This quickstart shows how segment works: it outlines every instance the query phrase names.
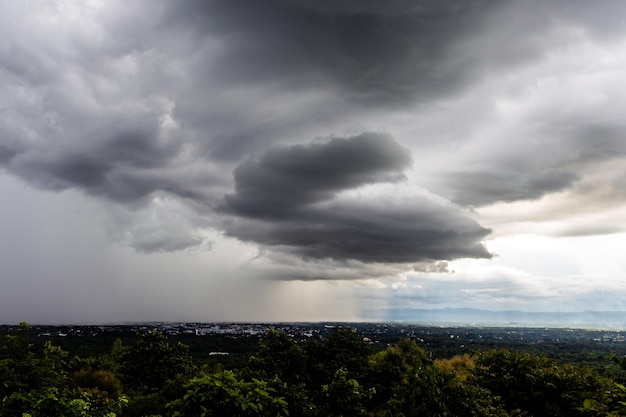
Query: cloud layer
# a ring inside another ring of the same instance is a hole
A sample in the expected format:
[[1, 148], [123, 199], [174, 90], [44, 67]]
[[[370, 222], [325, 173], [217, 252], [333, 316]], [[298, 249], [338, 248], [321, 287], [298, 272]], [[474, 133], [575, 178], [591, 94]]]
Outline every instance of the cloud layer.
[[234, 213], [248, 217], [291, 218], [299, 214], [300, 209], [330, 199], [339, 191], [381, 182], [396, 182], [406, 178], [402, 172], [412, 163], [408, 150], [401, 147], [389, 136], [376, 133], [365, 133], [358, 136], [349, 138], [334, 138], [324, 143], [272, 148], [256, 159], [243, 162], [234, 169], [235, 193], [226, 197], [227, 206]]
[[[271, 0], [261, 3], [244, 0], [112, 2], [2, 3], [0, 21], [4, 36], [0, 55], [0, 164], [2, 170], [40, 189], [55, 192], [77, 191], [97, 200], [109, 214], [107, 235], [145, 254], [211, 248], [212, 232], [255, 245], [282, 278], [287, 257], [292, 277], [315, 277], [314, 264], [330, 261], [322, 277], [366, 275], [365, 269], [408, 268], [415, 263], [491, 257], [482, 242], [493, 232], [518, 231], [532, 223], [535, 231], [562, 236], [626, 231], [623, 221], [599, 221], [588, 212], [595, 210], [613, 218], [626, 201], [623, 172], [626, 168], [626, 124], [623, 120], [626, 43], [626, 31], [620, 19], [626, 11], [621, 1], [552, 3], [475, 0], [443, 2], [431, 0], [355, 1]], [[358, 274], [343, 274], [352, 261]]]
[[[377, 187], [372, 185], [383, 183], [394, 183], [405, 178], [402, 172], [412, 161], [407, 151], [386, 135], [367, 133], [349, 138], [333, 138], [326, 142], [277, 148], [270, 150], [254, 160], [245, 161], [235, 169], [235, 193], [226, 196], [225, 210], [249, 220], [230, 223], [225, 230], [233, 236], [273, 247], [282, 248], [306, 258], [343, 260], [350, 259], [366, 262], [411, 262], [469, 257], [489, 257], [488, 253], [479, 242], [490, 232], [463, 215], [458, 209], [425, 195], [397, 196], [404, 191], [401, 187]], [[359, 192], [359, 186], [373, 186]]]

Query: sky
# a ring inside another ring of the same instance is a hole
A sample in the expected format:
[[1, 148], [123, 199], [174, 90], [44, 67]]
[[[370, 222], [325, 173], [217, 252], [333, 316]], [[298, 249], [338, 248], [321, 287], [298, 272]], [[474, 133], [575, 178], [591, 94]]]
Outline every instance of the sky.
[[621, 1], [371, 0], [152, 0], [18, 1], [0, 0], [0, 323], [105, 323], [125, 321], [338, 321], [383, 320], [418, 309], [465, 308], [533, 311], [626, 310], [626, 81], [626, 3]]

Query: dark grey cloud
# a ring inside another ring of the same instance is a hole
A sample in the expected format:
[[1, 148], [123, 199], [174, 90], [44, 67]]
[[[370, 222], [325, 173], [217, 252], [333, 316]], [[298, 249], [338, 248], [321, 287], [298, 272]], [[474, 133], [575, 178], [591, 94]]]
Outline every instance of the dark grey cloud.
[[[486, 161], [484, 167], [441, 173], [439, 180], [446, 190], [441, 189], [442, 194], [459, 204], [478, 207], [499, 202], [512, 202], [524, 200], [537, 200], [549, 194], [573, 189], [584, 176], [584, 171], [596, 165], [626, 157], [626, 126], [613, 123], [589, 123], [585, 121], [567, 120], [567, 125], [563, 127], [562, 122], [528, 134], [526, 147], [514, 146], [497, 152], [486, 149], [484, 155], [479, 155], [478, 161]], [[617, 190], [621, 188], [619, 184], [608, 184]]]
[[[582, 1], [556, 7], [535, 1], [522, 4], [512, 1], [477, 0], [444, 2], [432, 1], [355, 2], [351, 1], [290, 1], [274, 0], [261, 3], [235, 0], [179, 2], [169, 6], [162, 28], [173, 33], [184, 33], [196, 48], [189, 52], [187, 72], [192, 79], [201, 80], [190, 87], [174, 109], [178, 118], [203, 130], [198, 142], [207, 158], [235, 163], [251, 152], [259, 152], [276, 142], [327, 135], [338, 130], [334, 127], [357, 113], [363, 121], [365, 110], [389, 111], [416, 104], [433, 105], [522, 67], [541, 61], [555, 47], [568, 47], [573, 40], [563, 34], [562, 27], [600, 37], [602, 33], [622, 33], [616, 22], [608, 29], [601, 26], [598, 19], [586, 19], [591, 15], [619, 15], [619, 4], [610, 1], [602, 3], [600, 13]], [[323, 91], [330, 96], [308, 106], [299, 106], [294, 96], [305, 96]], [[420, 137], [413, 140], [417, 143], [438, 142], [439, 138]], [[274, 108], [275, 103], [292, 101], [293, 108]], [[311, 126], [318, 127], [314, 133], [302, 136], [302, 131]], [[247, 100], [233, 99], [245, 90]], [[260, 113], [259, 108], [270, 108]]]
[[[120, 103], [131, 118], [155, 117], [145, 97], [172, 99], [172, 113], [188, 131], [184, 140], [198, 163], [204, 159], [223, 166], [224, 173], [249, 153], [262, 151], [278, 140], [299, 140], [332, 133], [332, 126], [308, 135], [301, 130], [349, 116], [360, 103], [379, 108], [443, 98], [503, 69], [542, 56], [542, 36], [551, 31], [550, 18], [557, 12], [546, 6], [536, 15], [521, 9], [512, 2], [472, 1], [313, 2], [273, 0], [261, 3], [238, 0], [156, 3], [141, 15], [137, 4], [105, 15], [101, 23], [106, 35], [99, 41], [77, 38], [49, 50], [36, 46], [42, 40], [33, 35], [33, 43], [14, 38], [0, 58], [9, 81], [42, 89], [40, 107], [19, 110], [32, 119], [37, 113], [57, 115], [66, 133], [75, 134], [78, 140], [91, 143], [91, 148], [75, 150], [75, 141], [55, 141], [51, 151], [42, 152], [21, 140], [18, 147], [4, 144], [0, 148], [0, 161], [7, 162], [25, 151], [13, 164], [13, 172], [42, 186], [57, 189], [77, 187], [97, 195], [123, 201], [143, 198], [158, 189], [190, 196], [184, 185], [153, 173], [147, 181], [145, 171], [168, 167], [179, 148], [158, 143], [158, 128], [138, 134], [120, 134], [113, 140], [109, 131], [121, 117], [109, 115], [115, 107], [105, 105], [114, 99], [100, 85], [112, 79], [127, 87], [129, 103]], [[52, 65], [72, 56], [71, 50], [81, 53], [80, 61], [65, 64], [91, 91], [90, 99], [102, 105], [100, 111], [83, 115], [81, 91], [64, 90], [64, 65]], [[601, 30], [597, 22], [584, 20], [588, 7], [579, 2], [558, 15], [567, 22]], [[317, 90], [328, 92], [331, 96], [309, 106], [297, 106], [290, 112], [288, 102]], [[83, 124], [93, 126], [89, 138], [79, 132]], [[131, 77], [119, 68], [127, 66], [141, 75]], [[494, 44], [491, 30], [497, 33], [499, 41]], [[430, 137], [415, 141], [434, 141]], [[224, 181], [213, 177], [207, 181]]]
[[382, 182], [396, 182], [405, 178], [403, 170], [411, 164], [411, 158], [407, 149], [400, 146], [390, 136], [371, 132], [348, 138], [332, 138], [328, 142], [272, 148], [256, 159], [248, 160], [238, 165], [234, 172], [235, 186], [235, 194], [225, 196], [228, 210], [239, 215], [259, 218], [268, 217], [282, 217], [294, 215], [303, 207], [332, 198], [334, 193], [367, 184]]
[[577, 150], [577, 154], [572, 158], [572, 163], [586, 163], [600, 161], [604, 161], [615, 158], [621, 158], [626, 156], [626, 124], [602, 123], [590, 123], [571, 130], [571, 135], [567, 135], [572, 147]]
[[[219, 223], [224, 212], [254, 221], [263, 217], [272, 222], [303, 216], [322, 225], [340, 230], [348, 222], [338, 207], [335, 218], [318, 208], [350, 189], [404, 179], [411, 158], [393, 139], [380, 140], [373, 134], [334, 139], [324, 144], [290, 146], [314, 138], [373, 130], [411, 131], [394, 123], [395, 112], [420, 112], [421, 106], [437, 106], [513, 70], [545, 59], [546, 52], [570, 45], [569, 30], [586, 32], [592, 40], [617, 39], [624, 30], [616, 17], [603, 27], [601, 16], [619, 16], [619, 3], [604, 1], [597, 9], [577, 0], [561, 8], [537, 2], [475, 0], [443, 2], [434, 0], [352, 1], [273, 0], [261, 2], [242, 0], [117, 3], [99, 8], [80, 8], [78, 22], [43, 2], [38, 11], [52, 19], [11, 19], [25, 14], [23, 5], [2, 5], [7, 38], [0, 55], [0, 83], [10, 91], [0, 99], [0, 163], [4, 169], [41, 188], [58, 191], [73, 188], [114, 203], [141, 204], [157, 193], [170, 193]], [[486, 152], [480, 164], [461, 160], [437, 179], [443, 188], [424, 186], [459, 204], [480, 206], [491, 202], [531, 199], [571, 187], [580, 177], [572, 162], [590, 157], [603, 158], [620, 144], [618, 138], [594, 147], [581, 142], [549, 160], [535, 157], [545, 150], [536, 145], [519, 156], [517, 164], [508, 164], [515, 156]], [[401, 137], [414, 151], [448, 149], [440, 132], [424, 130], [430, 134]], [[286, 229], [275, 233], [270, 246], [295, 240]], [[212, 210], [234, 183], [235, 191], [224, 199], [218, 213]], [[383, 230], [360, 240], [387, 239]], [[465, 243], [485, 234], [477, 224], [474, 234]], [[59, 22], [71, 22], [67, 31], [58, 31]], [[319, 257], [331, 249], [321, 249], [306, 256]], [[363, 223], [375, 230], [372, 213]], [[455, 249], [449, 252], [459, 257], [462, 251]]]
[[397, 182], [403, 178], [402, 172], [412, 162], [408, 152], [387, 135], [366, 133], [350, 138], [333, 138], [326, 142], [273, 148], [256, 159], [244, 162], [235, 169], [235, 193], [226, 196], [223, 210], [244, 218], [226, 223], [227, 233], [240, 239], [254, 242], [310, 259], [356, 260], [366, 262], [408, 263], [417, 261], [491, 256], [480, 242], [490, 231], [465, 216], [454, 207], [423, 195], [404, 198], [394, 203], [394, 189], [385, 189], [385, 194], [372, 197], [366, 189], [363, 195], [345, 195], [346, 191], [373, 184]]
[[178, 154], [180, 147], [177, 143], [162, 143], [158, 138], [158, 131], [153, 129], [145, 130], [121, 131], [108, 138], [100, 138], [94, 141], [85, 140], [85, 144], [79, 143], [70, 143], [53, 148], [43, 149], [31, 149], [13, 157], [8, 165], [9, 169], [41, 187], [54, 190], [61, 190], [74, 187], [81, 189], [88, 193], [118, 201], [130, 201], [140, 199], [154, 191], [167, 188], [171, 181], [165, 179], [160, 183], [138, 173], [155, 169], [165, 169], [173, 158]]
[[132, 236], [128, 243], [131, 247], [140, 252], [146, 253], [165, 252], [172, 252], [201, 247], [205, 250], [209, 250], [212, 245], [200, 237], [195, 236], [187, 231], [181, 233], [171, 230], [165, 230], [159, 225], [154, 225], [153, 229], [149, 231], [143, 231], [143, 233]]
[[271, 0], [260, 3], [242, 0], [178, 1], [169, 12], [166, 27], [176, 27], [197, 32], [199, 41], [216, 45], [211, 51], [211, 61], [203, 64], [205, 77], [233, 85], [279, 84], [287, 89], [305, 91], [311, 88], [332, 89], [352, 103], [380, 106], [397, 105], [443, 97], [514, 67], [542, 58], [545, 50], [551, 46], [549, 40], [559, 36], [553, 29], [565, 26], [580, 28], [594, 37], [620, 33], [625, 29], [617, 17], [621, 8], [617, 1], [604, 1], [598, 8], [583, 1], [568, 2], [557, 6], [536, 0], [522, 4], [512, 1], [472, 0], [466, 1], [407, 0], [386, 2], [283, 0]]
[[[8, 281], [3, 310], [25, 311], [14, 300], [31, 300], [27, 307], [49, 321], [58, 310], [121, 321], [130, 312], [165, 312], [176, 319], [182, 304], [202, 317], [242, 317], [240, 309], [255, 313], [292, 306], [301, 319], [321, 318], [301, 311], [335, 311], [356, 301], [334, 297], [362, 285], [412, 292], [422, 302], [534, 303], [542, 291], [524, 291], [526, 281], [556, 282], [551, 288], [563, 289], [577, 276], [571, 294], [590, 294], [582, 280], [621, 291], [602, 277], [619, 276], [617, 269], [585, 258], [593, 245], [599, 258], [611, 257], [620, 267], [619, 236], [559, 240], [558, 251], [568, 251], [575, 240], [583, 271], [551, 247], [525, 255], [534, 240], [508, 238], [520, 233], [549, 236], [606, 234], [624, 230], [626, 147], [623, 109], [625, 101], [626, 3], [620, 0], [450, 0], [116, 0], [80, 2], [0, 1], [0, 175], [3, 198], [0, 257]], [[494, 271], [492, 283], [482, 284], [481, 271], [495, 262], [530, 271], [507, 281], [507, 271]], [[482, 241], [501, 256], [489, 262], [450, 262], [457, 273], [442, 275], [444, 260], [491, 257]], [[279, 280], [354, 280], [350, 283], [259, 282], [251, 277]], [[411, 270], [422, 271], [428, 280], [404, 279]], [[521, 202], [504, 207], [493, 202]]]
[[254, 242], [309, 259], [330, 259], [339, 261], [351, 259], [366, 262], [393, 263], [408, 263], [422, 261], [448, 260], [460, 258], [487, 258], [491, 256], [481, 242], [490, 232], [452, 207], [433, 203], [424, 198], [414, 198], [415, 207], [407, 204], [403, 207], [365, 206], [362, 201], [351, 201], [336, 205], [332, 204], [320, 209], [312, 209], [302, 213], [298, 219], [267, 221], [246, 221], [234, 222], [227, 227], [227, 233], [240, 239]]
[[21, 152], [21, 150], [18, 146], [7, 144], [0, 144], [0, 164], [5, 164], [8, 162]]
[[236, 0], [232, 1], [186, 2], [175, 6], [173, 14], [179, 18], [168, 21], [193, 28], [221, 45], [217, 57], [206, 69], [206, 74], [232, 84], [268, 83], [277, 82], [294, 89], [315, 87], [334, 88], [354, 101], [382, 105], [386, 103], [402, 102], [418, 93], [430, 95], [452, 90], [466, 79], [468, 66], [475, 60], [469, 54], [455, 62], [447, 60], [457, 40], [461, 40], [499, 6], [494, 2], [477, 1], [463, 2], [407, 1], [383, 3], [286, 1], [274, 0], [261, 3]]
[[510, 202], [524, 200], [533, 200], [538, 199], [549, 193], [556, 192], [569, 188], [579, 178], [576, 173], [552, 169], [529, 173], [500, 170], [488, 172], [473, 171], [451, 174], [447, 176], [448, 185], [455, 189], [451, 194], [451, 199], [459, 204], [470, 206], [481, 206], [497, 202]]

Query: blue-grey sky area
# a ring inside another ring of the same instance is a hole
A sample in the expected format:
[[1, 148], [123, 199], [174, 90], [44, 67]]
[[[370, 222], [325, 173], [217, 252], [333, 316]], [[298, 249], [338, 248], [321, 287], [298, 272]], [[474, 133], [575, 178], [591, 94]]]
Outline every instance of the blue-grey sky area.
[[625, 1], [367, 0], [250, 0], [4, 1], [0, 10], [0, 322], [69, 323], [152, 320], [235, 321], [382, 320], [404, 310], [452, 307], [534, 311], [626, 310], [626, 34]]

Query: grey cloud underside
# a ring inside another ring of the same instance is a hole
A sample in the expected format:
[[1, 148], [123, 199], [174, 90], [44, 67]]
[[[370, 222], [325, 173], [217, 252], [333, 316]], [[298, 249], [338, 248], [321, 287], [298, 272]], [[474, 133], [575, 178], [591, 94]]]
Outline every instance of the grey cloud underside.
[[[245, 115], [274, 97], [271, 92], [328, 90], [352, 103], [372, 104], [379, 107], [440, 98], [490, 74], [490, 69], [504, 69], [542, 54], [541, 35], [550, 29], [551, 8], [537, 15], [510, 12], [512, 2], [474, 1], [434, 1], [350, 2], [216, 0], [156, 3], [141, 20], [129, 14], [105, 22], [106, 38], [98, 45], [71, 39], [73, 48], [82, 54], [82, 61], [66, 63], [86, 83], [115, 79], [110, 63], [127, 56], [137, 64], [142, 76], [136, 80], [140, 94], [168, 94], [180, 90], [173, 112], [193, 133], [185, 143], [211, 162], [235, 163], [251, 151], [263, 151], [278, 137], [286, 138], [301, 126], [322, 123], [319, 108], [295, 122], [293, 113], [265, 122]], [[80, 103], [57, 85], [63, 78], [63, 69], [54, 62], [68, 57], [40, 49], [33, 43], [14, 41], [0, 59], [9, 81], [43, 89], [42, 108], [26, 109], [34, 114], [49, 113], [64, 119], [66, 132], [77, 137], [67, 143], [59, 141], [41, 149], [34, 148], [25, 140], [7, 143], [20, 133], [2, 130], [4, 144], [0, 144], [0, 161], [17, 174], [43, 187], [55, 189], [78, 187], [90, 193], [119, 201], [140, 199], [159, 189], [196, 198], [198, 192], [186, 189], [185, 185], [159, 174], [160, 167], [167, 167], [180, 148], [162, 148], [158, 143], [157, 127], [139, 141], [129, 137], [129, 148], [122, 142], [116, 143], [108, 130], [120, 123], [115, 117], [100, 113], [81, 118]], [[229, 106], [220, 102], [221, 93], [250, 86], [270, 86], [268, 94]], [[561, 18], [578, 24], [593, 10], [583, 2], [572, 2]], [[510, 29], [502, 32], [498, 48], [483, 39], [483, 31], [499, 17]], [[190, 79], [187, 86], [166, 71], [169, 56], [180, 60], [181, 70]], [[610, 33], [595, 19], [586, 24], [593, 33]], [[133, 106], [129, 118], [146, 118], [140, 106]], [[90, 138], [80, 135], [82, 125], [95, 125]], [[91, 142], [90, 148], [75, 150], [75, 142]], [[109, 123], [96, 122], [95, 116]], [[525, 36], [531, 31], [537, 36]]]
[[138, 201], [156, 191], [166, 191], [181, 197], [200, 199], [201, 195], [192, 182], [186, 185], [169, 170], [181, 148], [180, 144], [173, 142], [164, 142], [158, 139], [158, 129], [121, 131], [108, 138], [69, 144], [65, 147], [47, 148], [36, 148], [21, 152], [15, 152], [7, 162], [8, 169], [40, 187], [55, 190], [78, 188], [89, 194], [124, 203]]
[[466, 172], [447, 175], [448, 183], [453, 186], [452, 199], [459, 204], [470, 206], [481, 206], [497, 202], [511, 202], [523, 200], [535, 200], [549, 193], [557, 192], [570, 187], [579, 177], [572, 172], [553, 170], [546, 170], [542, 172], [521, 173], [517, 172], [507, 172], [503, 170], [488, 172]]
[[[447, 189], [441, 192], [458, 204], [470, 206], [482, 206], [500, 202], [511, 202], [525, 200], [535, 200], [551, 193], [572, 189], [581, 178], [580, 171], [586, 167], [626, 157], [626, 126], [613, 124], [583, 122], [566, 128], [551, 129], [538, 133], [543, 140], [530, 144], [523, 153], [516, 154], [514, 150], [487, 169], [477, 169], [441, 174], [440, 179]], [[618, 184], [608, 184], [617, 190], [622, 187]]]
[[[513, 1], [470, 0], [462, 1], [409, 0], [386, 2], [279, 0], [252, 2], [244, 0], [198, 1], [177, 3], [171, 10], [167, 25], [189, 28], [219, 45], [211, 62], [205, 69], [205, 74], [233, 85], [252, 85], [262, 83], [278, 83], [290, 89], [331, 88], [355, 104], [382, 106], [392, 106], [444, 97], [496, 73], [541, 57], [555, 20], [582, 27], [591, 34], [600, 37], [613, 32], [597, 19], [587, 19], [597, 14], [596, 8], [582, 1], [572, 1], [553, 8], [541, 2], [529, 2], [522, 6]], [[610, 18], [607, 26], [614, 29], [620, 27], [619, 19]], [[608, 1], [602, 4], [607, 9], [616, 8], [616, 2]], [[498, 32], [490, 35], [490, 28]], [[528, 13], [527, 7], [536, 12]]]
[[341, 192], [369, 184], [402, 180], [402, 172], [411, 162], [408, 152], [386, 135], [366, 133], [352, 138], [334, 138], [324, 143], [274, 148], [256, 159], [244, 162], [235, 169], [235, 193], [226, 196], [223, 211], [242, 217], [225, 224], [227, 233], [240, 239], [254, 242], [309, 259], [359, 260], [365, 262], [405, 263], [417, 261], [491, 256], [479, 241], [490, 232], [451, 206], [420, 196], [394, 203], [381, 201], [363, 196], [337, 195]]
[[0, 164], [4, 164], [8, 162], [18, 154], [20, 153], [20, 150], [15, 148], [16, 147], [4, 144], [0, 144]]
[[[190, 2], [176, 8], [180, 24], [189, 25], [220, 45], [204, 72], [234, 86], [273, 85], [280, 89], [305, 92], [315, 88], [330, 89], [349, 103], [348, 107], [369, 106], [396, 108], [415, 102], [431, 103], [463, 91], [509, 70], [541, 60], [554, 42], [566, 46], [568, 41], [559, 39], [557, 20], [564, 27], [578, 28], [593, 40], [614, 36], [624, 30], [613, 16], [603, 23], [607, 11], [616, 9], [612, 16], [619, 15], [620, 5], [613, 1], [603, 1], [599, 8], [580, 1], [572, 1], [555, 8], [539, 2], [530, 2], [536, 13], [530, 13], [520, 3], [485, 1], [441, 2], [434, 1], [354, 2], [269, 1], [262, 3], [236, 1]], [[535, 147], [519, 158], [519, 167], [488, 160], [493, 169], [459, 170], [444, 175], [439, 179], [449, 189], [441, 194], [460, 204], [474, 206], [533, 199], [571, 187], [579, 177], [576, 170], [561, 166], [576, 158], [567, 151], [594, 152], [588, 144], [557, 140], [564, 144], [556, 151], [554, 160], [544, 165], [533, 160], [545, 150]], [[271, 131], [286, 135], [293, 126], [278, 122], [260, 126], [255, 134], [255, 126], [235, 127], [231, 133], [218, 135], [207, 141], [205, 146], [210, 156], [234, 161], [251, 151], [260, 151], [271, 142]], [[553, 142], [552, 132], [547, 132], [540, 142]], [[313, 109], [310, 118], [321, 117]]]
[[405, 1], [380, 4], [352, 2], [348, 3], [273, 0], [259, 3], [239, 0], [230, 1], [188, 2], [176, 6], [174, 11], [180, 25], [192, 25], [198, 31], [223, 44], [211, 66], [206, 69], [207, 73], [229, 83], [240, 84], [279, 82], [294, 89], [320, 86], [333, 88], [356, 102], [380, 105], [402, 103], [420, 93], [428, 96], [453, 90], [468, 79], [468, 69], [475, 61], [475, 57], [466, 54], [458, 60], [447, 60], [458, 42], [498, 6], [492, 2], [477, 1], [465, 2], [415, 2]]
[[226, 196], [226, 203], [229, 211], [244, 216], [260, 218], [278, 218], [298, 214], [303, 207], [332, 198], [333, 194], [342, 190], [379, 182], [395, 182], [405, 178], [402, 171], [412, 163], [408, 152], [387, 135], [375, 133], [365, 133], [351, 138], [334, 138], [325, 143], [272, 148], [257, 159], [248, 160], [240, 164], [234, 171], [235, 187], [235, 194]]
[[170, 235], [160, 236], [147, 236], [143, 235], [133, 240], [132, 245], [133, 248], [141, 252], [147, 253], [162, 252], [172, 252], [184, 250], [190, 248], [196, 247], [204, 243], [202, 239], [191, 236], [187, 236], [183, 239], [178, 240], [174, 239]]
[[[266, 222], [243, 221], [232, 224], [227, 230], [228, 234], [244, 240], [251, 241], [310, 259], [358, 260], [364, 262], [403, 263], [463, 258], [488, 258], [492, 256], [480, 242], [491, 232], [452, 209], [447, 210], [443, 207], [415, 208], [409, 213], [405, 213], [401, 221], [397, 221], [398, 214], [384, 207], [366, 208], [355, 202], [339, 209], [331, 205], [322, 210], [304, 211], [298, 220]], [[413, 203], [418, 206], [425, 203], [416, 199]]]
[[572, 158], [572, 163], [582, 163], [600, 161], [616, 158], [622, 158], [626, 156], [626, 124], [621, 125], [601, 123], [594, 123], [582, 127], [573, 132], [572, 138], [573, 144], [578, 151], [574, 158]]
[[[489, 256], [478, 242], [489, 232], [445, 204], [422, 210], [422, 196], [402, 227], [386, 222], [394, 214], [381, 206], [372, 207], [357, 221], [362, 209], [356, 200], [335, 201], [343, 192], [374, 184], [402, 182], [411, 162], [408, 152], [389, 137], [371, 133], [309, 145], [288, 146], [311, 138], [387, 129], [415, 150], [429, 151], [440, 139], [437, 133], [402, 137], [393, 130], [407, 131], [405, 126], [395, 126], [394, 112], [419, 112], [422, 104], [434, 108], [518, 67], [531, 66], [562, 45], [560, 28], [579, 29], [595, 41], [622, 35], [620, 3], [571, 1], [557, 7], [538, 2], [474, 0], [314, 1], [201, 0], [173, 2], [162, 1], [106, 6], [82, 27], [60, 31], [45, 19], [11, 27], [24, 18], [23, 8], [6, 3], [3, 24], [11, 29], [0, 55], [0, 83], [11, 91], [0, 98], [0, 162], [2, 168], [43, 189], [58, 190], [74, 188], [107, 201], [138, 206], [150, 201], [150, 196], [164, 192], [180, 199], [218, 225], [224, 212], [242, 220], [226, 228], [231, 235], [316, 258], [330, 256], [370, 260], [443, 259], [462, 256]], [[482, 163], [462, 159], [437, 179], [445, 190], [420, 184], [459, 204], [479, 206], [494, 202], [537, 198], [572, 186], [578, 179], [577, 165], [605, 159], [623, 151], [621, 127], [578, 127], [556, 152], [531, 147], [513, 166], [486, 151]], [[161, 237], [143, 245], [147, 248], [176, 248], [185, 244], [168, 245]], [[550, 161], [533, 162], [540, 153], [556, 154]], [[446, 221], [429, 223], [433, 213], [444, 212]], [[415, 234], [415, 245], [403, 233], [408, 230]], [[536, 142], [563, 133], [548, 132]], [[221, 199], [234, 182], [235, 192]], [[223, 201], [217, 213], [213, 211], [215, 201]], [[254, 224], [249, 230], [240, 225], [246, 222]], [[344, 241], [332, 231], [345, 233]]]

